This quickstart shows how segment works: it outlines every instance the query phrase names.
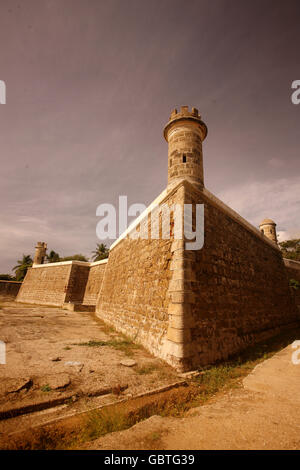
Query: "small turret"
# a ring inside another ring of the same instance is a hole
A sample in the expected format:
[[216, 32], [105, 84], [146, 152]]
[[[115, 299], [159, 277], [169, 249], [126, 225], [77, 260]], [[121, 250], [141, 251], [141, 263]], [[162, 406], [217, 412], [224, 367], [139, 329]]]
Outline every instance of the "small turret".
[[37, 244], [35, 248], [35, 254], [33, 264], [43, 264], [46, 255], [47, 245], [45, 242], [37, 242]]
[[269, 219], [265, 219], [260, 223], [259, 228], [260, 230], [264, 235], [275, 243], [277, 244], [276, 224], [273, 220]]
[[186, 179], [201, 189], [204, 185], [203, 170], [203, 166], [202, 143], [207, 134], [207, 127], [202, 120], [196, 108], [192, 108], [191, 113], [187, 106], [182, 106], [179, 113], [175, 108], [171, 114], [170, 119], [164, 129], [164, 136], [168, 144], [168, 188], [172, 187], [180, 181]]

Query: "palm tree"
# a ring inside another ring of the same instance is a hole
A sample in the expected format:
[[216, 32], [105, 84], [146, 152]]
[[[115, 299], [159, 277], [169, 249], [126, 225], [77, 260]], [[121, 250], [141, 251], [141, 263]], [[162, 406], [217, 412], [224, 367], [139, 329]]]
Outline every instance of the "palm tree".
[[96, 247], [96, 250], [92, 252], [93, 256], [92, 257], [93, 261], [99, 261], [108, 258], [109, 254], [109, 249], [106, 245], [102, 243], [100, 244], [98, 243]]
[[88, 260], [84, 255], [80, 254], [75, 254], [73, 255], [61, 258], [60, 261], [69, 261], [74, 260], [87, 262]]
[[16, 280], [19, 281], [23, 281], [27, 272], [28, 268], [32, 266], [33, 261], [30, 255], [24, 255], [23, 253], [23, 257], [22, 260], [18, 260], [18, 265], [13, 268], [16, 274]]
[[49, 263], [53, 263], [58, 262], [60, 261], [60, 257], [58, 253], [57, 253], [53, 250], [51, 250], [49, 254], [50, 255], [45, 255], [47, 256], [47, 260]]

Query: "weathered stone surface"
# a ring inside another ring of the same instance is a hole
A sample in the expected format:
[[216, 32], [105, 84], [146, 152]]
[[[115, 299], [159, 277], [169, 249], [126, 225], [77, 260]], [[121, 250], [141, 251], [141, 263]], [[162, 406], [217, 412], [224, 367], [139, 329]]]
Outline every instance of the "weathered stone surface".
[[66, 296], [72, 265], [70, 264], [64, 264], [66, 265], [50, 266], [32, 268], [28, 269], [25, 279], [17, 297], [17, 301], [27, 303], [44, 304], [61, 306], [66, 300]]
[[22, 282], [0, 280], [0, 295], [3, 295], [11, 297], [16, 297], [22, 284]]
[[83, 300], [83, 304], [88, 305], [96, 305], [99, 293], [102, 283], [105, 271], [106, 264], [99, 264], [91, 267], [90, 268], [86, 286]]
[[[170, 302], [169, 287], [173, 272], [169, 269], [172, 258], [172, 239], [147, 240], [123, 238], [111, 251], [96, 308], [97, 315], [101, 318], [146, 347], [150, 351], [161, 358], [161, 352], [163, 348], [169, 322], [168, 307]], [[170, 206], [182, 203], [183, 193], [179, 190], [168, 194], [162, 202]], [[176, 248], [183, 246], [180, 239], [176, 244]], [[151, 229], [151, 221], [148, 220], [148, 234]]]

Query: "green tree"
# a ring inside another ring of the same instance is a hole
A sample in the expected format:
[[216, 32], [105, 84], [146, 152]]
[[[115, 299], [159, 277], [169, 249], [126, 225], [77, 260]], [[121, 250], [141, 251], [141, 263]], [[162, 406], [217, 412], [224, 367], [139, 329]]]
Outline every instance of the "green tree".
[[295, 290], [296, 290], [300, 289], [300, 282], [294, 279], [290, 279], [289, 283], [290, 287], [291, 287]]
[[74, 260], [87, 262], [88, 260], [84, 255], [80, 254], [76, 254], [74, 255], [65, 257], [60, 259], [60, 261], [70, 261]]
[[47, 257], [48, 262], [51, 263], [59, 262], [60, 261], [60, 257], [58, 253], [57, 253], [53, 250], [52, 249], [48, 255], [46, 255]]
[[0, 280], [14, 280], [17, 279], [13, 276], [9, 274], [0, 274]]
[[96, 247], [96, 250], [92, 252], [92, 257], [93, 261], [99, 261], [108, 258], [109, 254], [109, 249], [106, 245], [102, 243], [100, 244], [98, 243]]
[[23, 253], [23, 257], [22, 260], [18, 260], [18, 265], [16, 265], [13, 269], [13, 271], [15, 271], [17, 281], [23, 281], [27, 272], [28, 268], [32, 266], [33, 261], [30, 255], [24, 255]]
[[279, 245], [281, 249], [283, 257], [289, 259], [297, 261], [300, 261], [300, 239], [294, 239], [290, 240], [287, 240], [279, 243]]

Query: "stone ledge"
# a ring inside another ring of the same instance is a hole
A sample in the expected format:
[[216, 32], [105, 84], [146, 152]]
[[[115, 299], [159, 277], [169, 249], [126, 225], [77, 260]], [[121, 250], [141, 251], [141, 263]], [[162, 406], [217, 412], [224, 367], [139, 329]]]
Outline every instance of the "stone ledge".
[[288, 259], [284, 258], [283, 259], [284, 263], [286, 267], [298, 270], [300, 270], [300, 262], [298, 261]]
[[88, 262], [75, 260], [65, 261], [53, 263], [38, 264], [34, 264], [33, 263], [32, 268], [37, 269], [35, 268], [53, 267], [57, 266], [74, 265], [78, 265], [82, 266], [91, 267], [96, 266], [101, 264], [105, 264], [108, 262], [108, 258], [95, 262]]

